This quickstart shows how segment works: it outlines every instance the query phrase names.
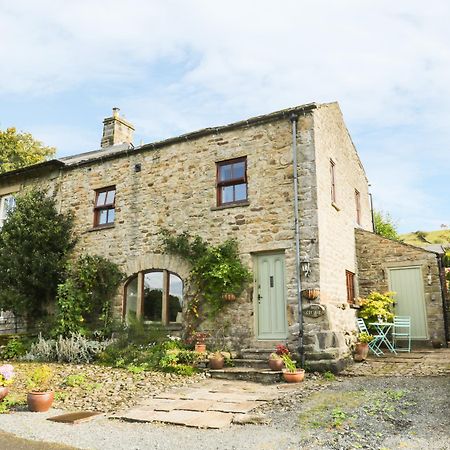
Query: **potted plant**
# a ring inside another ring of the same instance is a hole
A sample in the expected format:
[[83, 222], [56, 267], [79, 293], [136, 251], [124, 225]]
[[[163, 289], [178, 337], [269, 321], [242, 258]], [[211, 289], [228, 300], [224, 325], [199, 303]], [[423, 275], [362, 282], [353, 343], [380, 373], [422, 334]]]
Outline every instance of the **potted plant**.
[[199, 353], [205, 353], [206, 351], [206, 338], [209, 337], [209, 333], [205, 332], [196, 332], [192, 334], [192, 339], [195, 343], [195, 351]]
[[27, 386], [30, 391], [27, 395], [27, 399], [28, 409], [33, 412], [44, 412], [48, 411], [52, 404], [54, 399], [54, 391], [50, 389], [50, 383], [53, 376], [53, 373], [50, 367], [46, 365], [43, 365], [36, 368], [30, 375], [27, 381]]
[[355, 361], [359, 362], [363, 361], [367, 358], [369, 347], [368, 348], [369, 342], [373, 341], [373, 336], [365, 332], [363, 332], [358, 334], [357, 341], [355, 345], [354, 358]]
[[300, 382], [304, 380], [305, 373], [304, 369], [297, 368], [296, 363], [291, 357], [289, 353], [282, 355], [282, 359], [284, 363], [285, 367], [283, 370], [283, 377], [285, 381], [289, 383], [293, 383]]
[[283, 358], [282, 360], [282, 355], [287, 354], [289, 354], [289, 351], [285, 345], [280, 344], [276, 346], [276, 350], [269, 355], [269, 359], [268, 363], [270, 369], [276, 371], [280, 371], [283, 369], [284, 365]]
[[5, 365], [0, 366], [0, 401], [2, 401], [7, 395], [9, 391], [7, 387], [8, 385], [12, 384], [15, 375], [13, 366], [9, 364], [5, 364]]
[[216, 351], [216, 352], [210, 354], [209, 357], [209, 368], [213, 370], [218, 370], [223, 368], [224, 366], [225, 359], [221, 352], [220, 351]]

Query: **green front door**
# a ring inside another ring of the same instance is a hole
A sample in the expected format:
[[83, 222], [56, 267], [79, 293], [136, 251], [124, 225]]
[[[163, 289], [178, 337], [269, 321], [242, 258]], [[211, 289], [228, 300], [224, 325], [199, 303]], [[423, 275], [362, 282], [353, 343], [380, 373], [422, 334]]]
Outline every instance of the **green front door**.
[[412, 339], [428, 339], [426, 311], [425, 306], [423, 279], [420, 267], [408, 267], [404, 268], [396, 268], [389, 269], [390, 290], [395, 292], [395, 315], [402, 316], [411, 316], [411, 335]]
[[285, 271], [284, 254], [269, 254], [257, 256], [256, 267], [257, 271], [256, 280], [256, 300], [257, 322], [257, 333], [258, 339], [271, 340], [285, 339], [287, 335], [286, 306], [285, 285]]

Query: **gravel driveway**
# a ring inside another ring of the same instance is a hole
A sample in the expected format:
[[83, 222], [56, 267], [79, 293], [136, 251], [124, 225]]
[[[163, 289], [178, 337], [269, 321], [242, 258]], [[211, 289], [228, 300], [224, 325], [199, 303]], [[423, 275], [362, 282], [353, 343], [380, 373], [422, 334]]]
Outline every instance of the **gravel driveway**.
[[199, 449], [278, 449], [350, 449], [355, 448], [378, 449], [450, 449], [450, 376], [433, 377], [346, 377], [330, 382], [320, 380], [310, 381], [293, 390], [285, 390], [282, 397], [260, 408], [272, 421], [267, 425], [233, 425], [229, 428], [220, 430], [204, 430], [166, 425], [124, 422], [103, 418], [77, 425], [66, 425], [45, 421], [46, 417], [55, 415], [55, 410], [48, 414], [35, 414], [22, 411], [0, 417], [0, 429], [26, 438], [62, 443], [79, 448], [109, 450], [174, 449], [182, 446], [184, 450]]

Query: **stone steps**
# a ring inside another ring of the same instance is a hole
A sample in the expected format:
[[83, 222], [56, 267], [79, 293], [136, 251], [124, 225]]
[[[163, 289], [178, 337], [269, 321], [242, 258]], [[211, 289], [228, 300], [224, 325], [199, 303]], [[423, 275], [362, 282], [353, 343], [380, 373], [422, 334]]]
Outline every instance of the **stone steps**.
[[208, 370], [208, 372], [212, 378], [230, 380], [238, 380], [249, 381], [264, 384], [270, 384], [280, 382], [282, 378], [282, 372], [267, 370], [269, 369], [263, 369], [251, 367], [228, 367], [218, 370]]

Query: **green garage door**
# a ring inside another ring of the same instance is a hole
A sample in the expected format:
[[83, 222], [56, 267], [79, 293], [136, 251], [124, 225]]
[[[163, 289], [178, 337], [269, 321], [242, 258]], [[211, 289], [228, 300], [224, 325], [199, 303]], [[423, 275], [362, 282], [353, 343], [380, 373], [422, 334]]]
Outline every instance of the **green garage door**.
[[414, 339], [428, 339], [426, 311], [425, 307], [424, 290], [422, 272], [420, 267], [401, 268], [389, 269], [390, 290], [396, 293], [395, 297], [396, 301], [395, 310], [395, 314], [399, 316], [411, 316], [411, 337]]

